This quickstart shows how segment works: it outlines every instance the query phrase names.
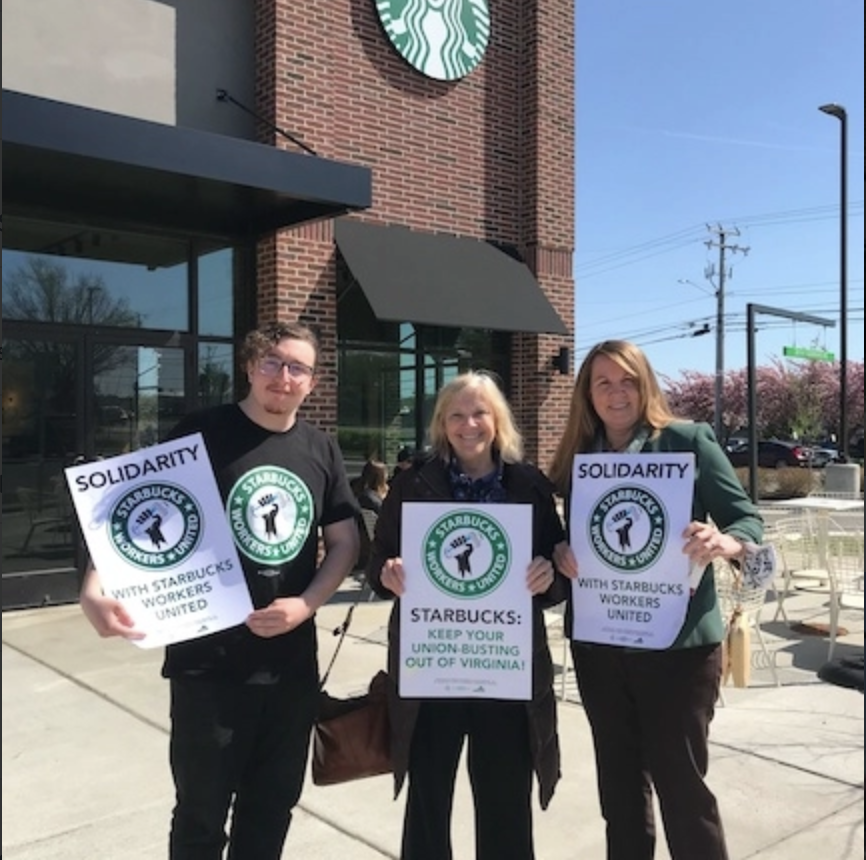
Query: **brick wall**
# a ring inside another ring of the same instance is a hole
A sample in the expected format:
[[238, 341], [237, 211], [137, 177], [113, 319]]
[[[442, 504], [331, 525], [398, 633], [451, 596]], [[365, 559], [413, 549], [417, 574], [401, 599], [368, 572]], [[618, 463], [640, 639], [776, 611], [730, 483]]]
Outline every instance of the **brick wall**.
[[[256, 0], [257, 110], [324, 156], [372, 168], [374, 205], [361, 216], [370, 220], [511, 243], [518, 247], [567, 326], [573, 330], [574, 310], [572, 259], [574, 236], [574, 77], [573, 0], [490, 0], [491, 40], [481, 65], [459, 82], [439, 82], [424, 77], [398, 56], [380, 25], [373, 0], [331, 0], [316, 5], [289, 0]], [[324, 427], [336, 426], [336, 378], [326, 371], [335, 367], [336, 318], [334, 248], [330, 222], [285, 231], [259, 245], [259, 318], [300, 318], [321, 327], [326, 374], [307, 412]], [[564, 420], [572, 379], [551, 369], [550, 361], [561, 345], [573, 346], [571, 337], [517, 335], [513, 336], [512, 403], [526, 438], [528, 455], [544, 465], [548, 461]], [[292, 144], [271, 132], [264, 139], [282, 148]]]

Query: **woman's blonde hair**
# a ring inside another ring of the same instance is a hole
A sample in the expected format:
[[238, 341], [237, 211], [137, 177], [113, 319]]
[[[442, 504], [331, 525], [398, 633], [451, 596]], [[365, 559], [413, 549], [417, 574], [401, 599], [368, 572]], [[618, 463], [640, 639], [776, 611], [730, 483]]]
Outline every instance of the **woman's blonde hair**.
[[669, 406], [650, 363], [643, 351], [633, 343], [622, 340], [608, 340], [595, 345], [586, 356], [577, 375], [572, 393], [566, 425], [549, 469], [549, 476], [560, 491], [566, 492], [570, 481], [575, 454], [592, 451], [596, 440], [603, 429], [603, 424], [592, 404], [590, 393], [592, 366], [595, 358], [601, 356], [609, 358], [636, 380], [639, 396], [640, 422], [650, 428], [653, 438], [664, 427], [676, 419]]
[[448, 411], [453, 399], [466, 391], [473, 391], [479, 394], [493, 415], [495, 428], [495, 438], [493, 443], [503, 462], [514, 463], [521, 461], [523, 456], [523, 438], [516, 426], [512, 411], [502, 391], [492, 375], [484, 371], [470, 371], [457, 376], [444, 385], [439, 391], [428, 431], [431, 447], [435, 454], [447, 461], [452, 455], [446, 432], [446, 420]]

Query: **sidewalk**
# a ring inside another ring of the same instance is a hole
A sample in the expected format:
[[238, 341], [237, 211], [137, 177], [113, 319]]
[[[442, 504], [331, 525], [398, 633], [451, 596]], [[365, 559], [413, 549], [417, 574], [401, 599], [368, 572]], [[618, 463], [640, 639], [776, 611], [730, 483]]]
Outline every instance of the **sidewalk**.
[[[123, 641], [98, 639], [75, 605], [5, 613], [3, 617], [3, 857], [7, 860], [165, 860], [166, 832], [173, 799], [167, 760], [168, 686], [158, 675], [163, 652], [142, 650]], [[755, 666], [749, 689], [727, 688], [712, 728], [710, 782], [722, 806], [732, 860], [860, 860], [863, 855], [864, 698], [859, 692], [822, 683], [815, 674], [826, 658], [827, 642], [819, 637], [796, 638], [785, 624], [770, 622], [775, 606], [765, 607], [763, 630], [778, 667], [781, 686], [774, 686], [767, 667]], [[393, 801], [391, 777], [324, 788], [308, 785], [294, 819], [284, 856], [325, 860], [377, 860], [398, 857], [404, 797]], [[591, 739], [570, 670], [559, 712], [564, 775], [549, 809], [536, 815], [537, 860], [604, 860], [604, 826], [598, 811]], [[358, 692], [385, 660], [385, 626], [390, 604], [376, 601], [360, 603], [328, 688], [336, 694]], [[455, 860], [473, 860], [472, 807], [465, 770], [460, 770], [453, 828]], [[323, 667], [337, 642], [331, 632], [341, 621], [357, 586], [349, 580], [318, 616]], [[799, 593], [785, 603], [791, 621], [827, 618], [826, 596]], [[863, 615], [842, 614], [849, 634], [838, 641], [837, 656], [863, 650]], [[551, 650], [558, 667], [562, 656], [561, 617], [550, 616]], [[660, 829], [657, 860], [670, 860]]]

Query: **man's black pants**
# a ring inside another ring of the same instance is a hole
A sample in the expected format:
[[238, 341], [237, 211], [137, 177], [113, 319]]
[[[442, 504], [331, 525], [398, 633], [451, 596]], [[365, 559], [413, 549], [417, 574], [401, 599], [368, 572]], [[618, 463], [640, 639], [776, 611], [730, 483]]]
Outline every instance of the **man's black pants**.
[[[279, 860], [291, 820], [291, 811], [300, 798], [306, 770], [311, 729], [317, 701], [317, 690], [292, 683], [243, 684], [184, 678], [171, 680], [171, 719], [170, 762], [176, 790], [176, 803], [172, 817], [169, 860], [220, 860], [228, 840], [228, 860]], [[225, 827], [231, 809], [231, 830], [227, 841]]]

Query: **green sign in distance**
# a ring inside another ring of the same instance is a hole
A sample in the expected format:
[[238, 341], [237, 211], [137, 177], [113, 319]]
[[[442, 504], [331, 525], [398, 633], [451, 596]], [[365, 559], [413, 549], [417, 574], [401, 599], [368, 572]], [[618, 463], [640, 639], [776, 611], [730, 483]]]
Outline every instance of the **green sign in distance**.
[[792, 347], [783, 347], [783, 355], [788, 357], [799, 358], [803, 358], [815, 360], [833, 362], [835, 357], [833, 353], [822, 349], [790, 346]]
[[427, 77], [438, 80], [451, 81], [463, 78], [479, 65], [488, 45], [490, 33], [490, 17], [487, 0], [374, 0], [383, 27], [392, 44], [405, 61]]

